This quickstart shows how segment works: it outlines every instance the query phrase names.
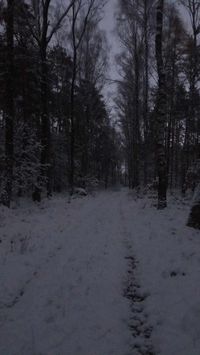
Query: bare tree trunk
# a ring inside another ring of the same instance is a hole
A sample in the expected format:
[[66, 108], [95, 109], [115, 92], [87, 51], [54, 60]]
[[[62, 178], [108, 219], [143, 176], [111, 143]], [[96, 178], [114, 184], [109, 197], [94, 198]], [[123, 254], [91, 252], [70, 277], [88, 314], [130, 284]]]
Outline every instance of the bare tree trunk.
[[5, 178], [4, 186], [4, 190], [2, 193], [2, 201], [5, 206], [10, 207], [10, 203], [12, 194], [13, 174], [13, 153], [14, 149], [13, 142], [13, 130], [15, 114], [14, 103], [14, 37], [14, 8], [15, 0], [7, 0], [6, 28], [7, 46], [7, 61], [6, 84], [6, 94], [5, 101], [6, 99], [5, 120], [5, 171], [4, 180]]
[[196, 189], [195, 197], [194, 200], [193, 205], [190, 212], [189, 218], [187, 224], [187, 226], [195, 228], [200, 229], [200, 184], [199, 184]]
[[[192, 29], [192, 34], [191, 38], [192, 42], [192, 50], [190, 59], [191, 63], [189, 77], [189, 83], [190, 87], [189, 94], [189, 113], [186, 119], [186, 127], [184, 147], [185, 154], [184, 155], [183, 180], [183, 186], [185, 183], [185, 179], [187, 171], [192, 161], [200, 157], [200, 154], [198, 140], [199, 140], [198, 133], [198, 119], [196, 115], [196, 108], [198, 107], [198, 103], [196, 99], [197, 82], [199, 76], [199, 72], [198, 43], [198, 37], [200, 33], [200, 4], [198, 0], [180, 0], [185, 7], [189, 15]], [[194, 130], [194, 126], [197, 133], [195, 136]]]
[[156, 38], [156, 55], [158, 75], [158, 88], [157, 111], [157, 115], [156, 119], [157, 127], [157, 141], [156, 145], [157, 165], [158, 176], [159, 180], [158, 185], [158, 209], [164, 209], [167, 205], [166, 193], [167, 189], [167, 173], [166, 158], [164, 142], [165, 117], [166, 100], [165, 85], [165, 76], [163, 63], [162, 50], [163, 25], [163, 20], [164, 0], [157, 0], [157, 15]]
[[148, 7], [148, 0], [144, 0], [144, 35], [145, 55], [145, 72], [144, 77], [145, 75], [144, 86], [144, 182], [145, 186], [147, 184], [148, 168], [148, 133], [149, 129], [148, 120], [148, 115], [149, 107], [148, 109], [149, 97], [149, 50], [148, 29], [148, 13], [147, 15]]
[[[139, 113], [139, 63], [138, 52], [137, 43], [137, 39], [135, 36], [135, 59], [134, 57], [135, 63], [135, 112], [135, 118], [134, 137], [134, 187], [136, 187], [140, 184], [139, 177], [139, 155], [140, 135], [139, 118], [140, 120]], [[137, 37], [137, 32], [136, 35]]]
[[51, 165], [50, 150], [51, 142], [50, 125], [48, 105], [48, 71], [47, 66], [46, 49], [46, 45], [45, 42], [41, 49], [41, 140], [42, 148], [41, 157], [41, 161], [43, 172], [44, 177], [46, 178], [47, 194], [49, 197], [52, 193], [51, 188]]
[[48, 16], [49, 8], [51, 0], [47, 0], [43, 3], [42, 24], [42, 31], [40, 43], [40, 49], [41, 71], [41, 139], [42, 147], [41, 160], [43, 175], [46, 180], [47, 191], [47, 195], [50, 196], [52, 191], [51, 190], [51, 170], [50, 147], [51, 143], [50, 130], [50, 122], [48, 108], [48, 86], [47, 51], [48, 39], [47, 41], [48, 21]]
[[74, 94], [76, 78], [76, 73], [77, 59], [76, 48], [74, 47], [73, 66], [72, 80], [71, 85], [70, 104], [70, 192], [72, 196], [74, 192], [74, 156], [75, 140], [75, 136], [74, 117]]

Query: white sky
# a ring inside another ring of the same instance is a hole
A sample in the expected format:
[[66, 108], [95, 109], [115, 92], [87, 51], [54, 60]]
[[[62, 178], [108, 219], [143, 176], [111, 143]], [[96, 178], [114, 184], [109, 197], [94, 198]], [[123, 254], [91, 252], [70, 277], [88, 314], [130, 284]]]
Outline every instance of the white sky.
[[[111, 63], [113, 64], [114, 58], [115, 55], [119, 52], [120, 48], [119, 43], [117, 37], [114, 33], [115, 21], [114, 15], [117, 7], [117, 0], [108, 0], [108, 2], [105, 8], [105, 14], [101, 24], [102, 29], [104, 29], [107, 33], [108, 40], [111, 47]], [[115, 68], [112, 68], [112, 72], [113, 70], [115, 73]], [[114, 65], [111, 66], [115, 67], [114, 66]]]
[[[108, 76], [113, 80], [117, 79], [118, 75], [117, 70], [117, 68], [115, 64], [115, 55], [119, 52], [120, 48], [119, 43], [116, 36], [113, 32], [114, 32], [115, 22], [114, 14], [117, 7], [117, 0], [108, 0], [108, 2], [105, 8], [105, 14], [103, 19], [101, 23], [101, 28], [107, 32], [107, 35], [110, 47], [111, 47], [110, 52], [110, 65], [109, 72]], [[108, 83], [107, 87], [105, 89], [105, 98], [111, 108], [113, 105], [113, 99], [112, 101], [113, 94], [116, 90], [116, 85], [110, 84]]]

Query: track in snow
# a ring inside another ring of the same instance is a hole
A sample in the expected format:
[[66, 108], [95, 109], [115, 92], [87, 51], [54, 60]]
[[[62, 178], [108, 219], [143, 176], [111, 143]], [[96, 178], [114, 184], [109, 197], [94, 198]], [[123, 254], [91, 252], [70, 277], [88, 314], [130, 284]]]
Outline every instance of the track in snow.
[[[0, 354], [7, 355], [132, 355], [133, 337], [133, 328], [130, 332], [130, 307], [129, 300], [124, 297], [124, 284], [127, 280], [128, 264], [126, 243], [127, 235], [122, 216], [123, 206], [126, 202], [126, 192], [122, 191], [100, 193], [98, 196], [73, 201], [69, 206], [64, 198], [51, 202], [43, 209], [40, 215], [36, 208], [23, 218], [21, 224], [15, 222], [21, 236], [29, 228], [33, 240], [36, 236], [40, 242], [40, 248], [26, 251], [26, 260], [23, 266], [23, 256], [18, 254], [16, 249], [4, 264], [5, 273], [10, 261], [12, 268], [13, 256], [15, 261], [22, 264], [16, 272], [17, 292], [10, 296], [9, 301], [5, 299], [1, 304], [2, 316], [0, 320], [1, 331], [0, 340]], [[33, 271], [22, 281], [20, 274], [26, 267]], [[12, 307], [6, 307], [6, 301], [11, 303]], [[23, 293], [19, 293], [23, 288]]]

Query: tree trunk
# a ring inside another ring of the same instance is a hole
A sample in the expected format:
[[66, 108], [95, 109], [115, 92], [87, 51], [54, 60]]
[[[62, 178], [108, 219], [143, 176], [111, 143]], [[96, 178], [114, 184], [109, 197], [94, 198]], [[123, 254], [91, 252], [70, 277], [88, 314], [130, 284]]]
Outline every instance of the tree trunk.
[[46, 43], [45, 43], [41, 45], [41, 54], [40, 52], [41, 58], [41, 142], [42, 146], [41, 161], [42, 166], [43, 176], [46, 180], [47, 191], [47, 195], [50, 196], [52, 192], [51, 189], [51, 172], [50, 149], [50, 124], [48, 110], [48, 83], [47, 85], [48, 78], [48, 74], [46, 52]]
[[158, 209], [164, 209], [167, 205], [166, 193], [167, 189], [167, 173], [166, 158], [164, 142], [165, 118], [166, 99], [165, 80], [165, 76], [163, 63], [162, 50], [163, 28], [163, 18], [164, 0], [157, 0], [157, 14], [156, 37], [156, 56], [158, 75], [158, 87], [157, 110], [157, 115], [156, 119], [157, 127], [157, 139], [156, 148], [157, 164], [158, 180], [159, 178], [158, 187]]
[[137, 43], [137, 38], [135, 37], [135, 86], [135, 122], [134, 133], [135, 137], [134, 138], [135, 142], [134, 147], [134, 154], [135, 152], [134, 159], [134, 187], [136, 187], [140, 184], [139, 177], [139, 158], [140, 134], [139, 119], [140, 121], [139, 112], [139, 74], [140, 76], [139, 69], [139, 61]]
[[7, 7], [6, 26], [7, 48], [7, 60], [6, 83], [6, 95], [5, 99], [6, 103], [5, 114], [5, 172], [4, 179], [5, 179], [3, 192], [2, 201], [5, 206], [10, 207], [10, 203], [12, 194], [13, 174], [13, 153], [14, 149], [13, 144], [13, 130], [15, 114], [14, 103], [14, 37], [14, 6], [15, 0], [7, 0]]
[[74, 117], [74, 94], [76, 78], [76, 69], [77, 61], [76, 48], [74, 47], [73, 67], [72, 80], [71, 85], [70, 104], [70, 182], [70, 192], [72, 196], [74, 192], [74, 158], [75, 140], [75, 136]]
[[147, 183], [148, 177], [148, 135], [149, 129], [148, 120], [148, 116], [149, 106], [148, 108], [149, 100], [149, 49], [148, 28], [148, 13], [147, 15], [148, 9], [148, 0], [144, 0], [144, 35], [145, 55], [145, 63], [144, 84], [144, 109], [143, 114], [144, 118], [144, 185], [148, 184]]
[[190, 212], [189, 218], [187, 224], [187, 226], [195, 228], [200, 229], [200, 183], [197, 187], [194, 200], [193, 205]]

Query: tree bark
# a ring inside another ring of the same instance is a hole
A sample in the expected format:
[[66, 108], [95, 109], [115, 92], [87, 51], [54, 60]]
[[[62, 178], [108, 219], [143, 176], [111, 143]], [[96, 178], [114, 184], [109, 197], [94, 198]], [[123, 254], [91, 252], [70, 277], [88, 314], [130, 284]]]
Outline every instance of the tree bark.
[[42, 175], [46, 180], [47, 196], [50, 196], [52, 192], [51, 189], [51, 169], [50, 148], [51, 144], [50, 127], [50, 122], [48, 108], [48, 78], [47, 55], [47, 49], [48, 41], [47, 37], [48, 27], [48, 18], [49, 8], [51, 0], [47, 0], [43, 3], [42, 16], [42, 28], [41, 39], [39, 42], [40, 49], [41, 71], [41, 138], [42, 150], [41, 155]]
[[76, 48], [74, 47], [73, 66], [72, 80], [71, 85], [70, 104], [70, 194], [73, 195], [74, 191], [74, 156], [75, 140], [75, 136], [74, 117], [74, 94], [76, 78], [76, 73], [77, 67], [76, 69], [77, 63], [77, 59]]
[[5, 171], [4, 178], [5, 180], [2, 201], [5, 206], [10, 207], [10, 203], [12, 195], [13, 175], [13, 161], [14, 157], [13, 134], [13, 130], [15, 114], [14, 103], [14, 6], [15, 0], [7, 0], [6, 26], [7, 50], [6, 52], [7, 56], [6, 86], [6, 95], [5, 99], [6, 103], [5, 114]]
[[200, 184], [199, 184], [196, 189], [195, 197], [194, 200], [193, 205], [190, 212], [189, 218], [187, 224], [187, 226], [192, 227], [198, 229], [200, 229]]
[[140, 91], [139, 82], [139, 75], [140, 77], [139, 69], [140, 71], [139, 64], [139, 57], [137, 41], [137, 33], [136, 31], [135, 42], [135, 53], [134, 57], [135, 71], [135, 99], [134, 97], [135, 105], [135, 110], [134, 139], [134, 187], [136, 187], [140, 184], [139, 177], [139, 160], [140, 140], [140, 134], [139, 119], [140, 121], [139, 112], [139, 89]]
[[148, 130], [149, 132], [148, 118], [149, 106], [148, 108], [149, 102], [149, 48], [148, 27], [148, 13], [147, 15], [148, 9], [148, 0], [144, 0], [144, 36], [145, 56], [145, 63], [144, 84], [144, 109], [143, 113], [144, 125], [144, 185], [148, 184], [147, 183], [148, 171]]
[[165, 79], [165, 75], [163, 61], [162, 51], [163, 29], [163, 18], [164, 4], [164, 0], [157, 0], [157, 11], [156, 34], [156, 56], [158, 76], [158, 90], [156, 124], [157, 122], [157, 133], [156, 152], [157, 160], [158, 184], [158, 209], [164, 209], [167, 205], [166, 193], [167, 191], [167, 169], [165, 149], [164, 143], [165, 117], [166, 100]]
[[41, 53], [40, 51], [41, 59], [41, 139], [42, 149], [41, 156], [42, 174], [46, 180], [47, 191], [47, 195], [50, 196], [52, 191], [51, 190], [51, 168], [50, 149], [51, 143], [50, 124], [48, 108], [48, 71], [47, 67], [46, 48], [46, 43], [45, 43], [41, 45]]

